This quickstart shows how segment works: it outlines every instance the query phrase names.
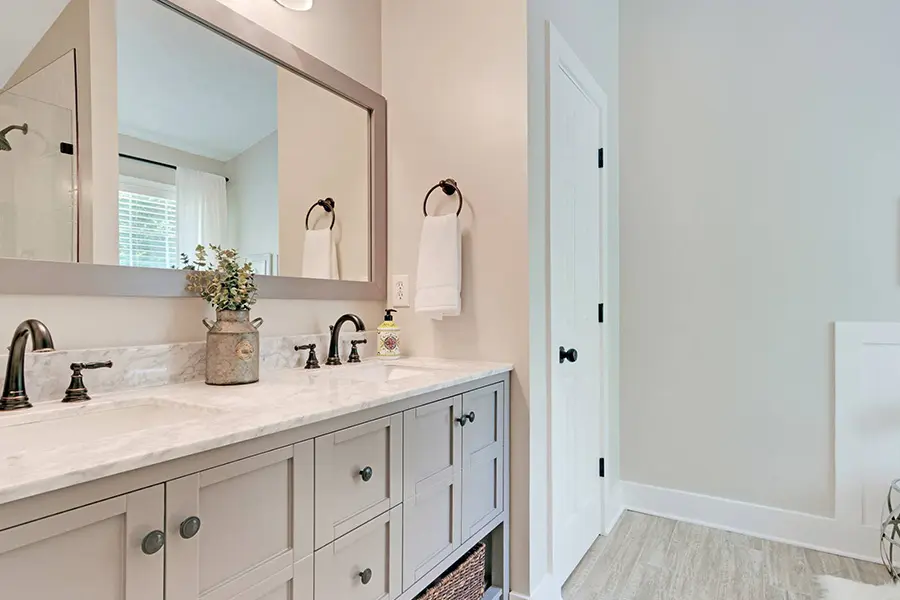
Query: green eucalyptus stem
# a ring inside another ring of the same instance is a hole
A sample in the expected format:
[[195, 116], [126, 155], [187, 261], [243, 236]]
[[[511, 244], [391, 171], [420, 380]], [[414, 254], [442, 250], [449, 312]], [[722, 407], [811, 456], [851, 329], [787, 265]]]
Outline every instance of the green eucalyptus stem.
[[257, 292], [252, 265], [248, 262], [240, 263], [236, 249], [224, 249], [220, 246], [210, 244], [209, 249], [213, 255], [212, 261], [204, 245], [197, 245], [193, 262], [185, 253], [181, 257], [184, 270], [188, 271], [186, 289], [200, 296], [218, 311], [225, 310], [248, 310], [257, 300]]

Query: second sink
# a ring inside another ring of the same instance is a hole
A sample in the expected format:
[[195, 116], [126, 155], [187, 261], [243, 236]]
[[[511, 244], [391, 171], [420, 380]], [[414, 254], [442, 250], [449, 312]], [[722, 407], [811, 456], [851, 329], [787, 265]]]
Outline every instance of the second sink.
[[331, 373], [332, 377], [349, 381], [379, 383], [385, 383], [422, 375], [428, 373], [428, 370], [397, 365], [369, 364], [361, 366], [349, 366], [345, 368], [337, 369]]

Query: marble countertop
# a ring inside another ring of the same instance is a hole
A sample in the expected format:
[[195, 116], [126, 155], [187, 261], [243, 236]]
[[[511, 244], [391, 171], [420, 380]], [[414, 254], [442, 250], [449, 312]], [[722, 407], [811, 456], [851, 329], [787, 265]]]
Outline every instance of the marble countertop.
[[[419, 358], [406, 358], [388, 362], [373, 361], [312, 371], [291, 369], [263, 372], [260, 383], [245, 386], [215, 387], [199, 382], [143, 388], [97, 395], [89, 402], [75, 405], [46, 404], [30, 409], [0, 414], [0, 505], [24, 498], [307, 425], [512, 371], [510, 364]], [[384, 368], [396, 370], [403, 378], [383, 382]]]

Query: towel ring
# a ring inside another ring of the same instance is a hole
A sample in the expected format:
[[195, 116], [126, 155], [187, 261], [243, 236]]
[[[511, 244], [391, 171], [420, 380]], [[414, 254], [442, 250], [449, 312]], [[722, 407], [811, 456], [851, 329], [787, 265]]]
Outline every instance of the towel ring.
[[333, 230], [336, 218], [335, 205], [335, 201], [331, 198], [328, 198], [319, 200], [311, 206], [306, 216], [306, 230], [310, 230], [309, 219], [313, 211], [317, 206], [321, 206], [325, 211], [326, 213], [330, 213], [332, 217], [332, 221], [329, 229]]
[[425, 217], [429, 216], [427, 210], [427, 203], [431, 194], [439, 188], [449, 197], [456, 193], [459, 197], [459, 204], [456, 216], [460, 216], [463, 206], [463, 202], [464, 202], [462, 193], [454, 179], [448, 178], [449, 179], [442, 180], [430, 189], [426, 195], [423, 205], [423, 210]]

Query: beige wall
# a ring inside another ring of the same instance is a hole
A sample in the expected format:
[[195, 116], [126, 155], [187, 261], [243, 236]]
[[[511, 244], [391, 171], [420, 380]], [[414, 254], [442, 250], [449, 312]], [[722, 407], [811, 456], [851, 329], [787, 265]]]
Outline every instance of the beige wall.
[[[199, 320], [206, 311], [204, 302], [194, 299], [110, 298], [49, 296], [40, 297], [0, 296], [0, 331], [12, 331], [17, 323], [28, 317], [42, 318], [52, 328], [58, 347], [73, 348], [106, 345], [123, 345], [204, 339], [205, 330]], [[380, 4], [377, 0], [316, 3], [316, 10], [305, 13], [290, 12], [267, 0], [228, 0], [230, 4], [257, 22], [268, 23], [297, 45], [307, 49], [375, 89], [380, 90]], [[262, 300], [254, 310], [266, 319], [262, 334], [285, 334], [327, 331], [327, 327], [341, 314], [348, 311], [359, 313], [372, 328], [380, 321], [382, 302], [296, 301]], [[115, 111], [115, 80], [105, 82], [97, 94], [111, 95], [112, 101], [97, 102], [108, 112]], [[106, 153], [112, 151], [113, 163], [110, 172], [117, 173], [116, 153], [117, 127], [111, 128], [112, 140], [104, 135]], [[117, 198], [116, 178], [111, 176], [112, 190], [105, 190], [107, 198]], [[115, 38], [113, 30], [112, 49], [105, 57], [106, 62], [115, 60]], [[106, 64], [104, 70], [116, 74], [115, 64]], [[114, 15], [109, 14], [114, 28]], [[348, 15], [345, 22], [340, 15]]]
[[875, 0], [835, 0], [825, 8], [816, 0], [712, 3], [700, 0], [630, 0], [622, 5], [622, 474], [625, 480], [827, 516], [833, 514], [833, 321], [900, 321], [900, 282], [898, 216], [900, 145], [900, 68], [896, 46], [900, 4]]
[[[279, 212], [278, 217], [279, 273], [289, 276], [301, 277], [306, 215], [311, 205], [319, 199], [332, 197], [336, 202], [334, 234], [342, 280], [369, 281], [369, 216], [369, 117], [367, 111], [285, 70], [279, 70], [278, 85], [278, 113], [279, 133], [278, 148]], [[320, 229], [330, 225], [332, 216], [317, 208], [310, 217], [310, 227]]]
[[[231, 173], [227, 164], [217, 160], [182, 151], [125, 135], [119, 135], [119, 152], [130, 155], [171, 165], [183, 167], [228, 177]], [[119, 158], [119, 173], [124, 175], [141, 178], [168, 184], [175, 185], [175, 170], [128, 159]]]
[[[528, 452], [528, 250], [526, 5], [522, 0], [462, 0], [458, 2], [423, 2], [419, 0], [383, 0], [384, 93], [388, 100], [390, 273], [410, 275], [414, 287], [424, 194], [442, 178], [456, 178], [468, 202], [461, 216], [464, 230], [462, 316], [435, 322], [403, 308], [397, 316], [405, 353], [508, 361], [516, 363], [511, 388], [513, 472], [512, 508], [515, 520], [511, 532], [515, 564], [512, 576], [515, 591], [527, 593], [527, 574], [519, 557], [527, 557], [527, 490]], [[456, 202], [436, 193], [429, 207], [431, 214], [455, 211]]]

